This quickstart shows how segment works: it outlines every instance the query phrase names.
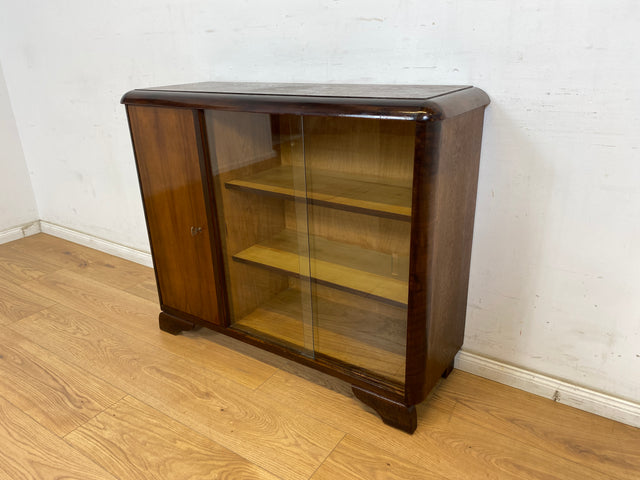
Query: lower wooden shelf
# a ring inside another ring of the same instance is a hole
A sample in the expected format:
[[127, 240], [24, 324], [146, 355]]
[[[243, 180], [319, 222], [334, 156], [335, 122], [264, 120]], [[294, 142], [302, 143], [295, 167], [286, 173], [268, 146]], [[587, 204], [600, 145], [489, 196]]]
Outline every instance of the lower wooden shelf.
[[247, 332], [254, 336], [301, 351], [308, 351], [310, 345], [305, 345], [305, 338], [311, 337], [313, 351], [308, 352], [312, 357], [314, 353], [354, 366], [363, 371], [370, 372], [372, 376], [385, 379], [399, 385], [404, 383], [405, 370], [406, 318], [407, 310], [399, 307], [387, 307], [384, 313], [378, 312], [374, 305], [367, 305], [367, 300], [355, 298], [356, 301], [349, 305], [318, 296], [313, 296], [313, 325], [305, 326], [303, 322], [303, 305], [301, 301], [302, 296], [299, 290], [290, 288], [275, 296], [248, 315], [233, 324], [233, 328]]
[[[233, 255], [233, 260], [255, 265], [289, 274], [296, 277], [309, 277], [318, 283], [367, 297], [376, 299], [392, 305], [406, 307], [408, 299], [408, 271], [409, 267], [408, 256], [395, 256], [339, 242], [332, 241], [316, 236], [309, 236], [289, 230], [285, 230], [270, 238]], [[309, 250], [309, 255], [299, 250]]]

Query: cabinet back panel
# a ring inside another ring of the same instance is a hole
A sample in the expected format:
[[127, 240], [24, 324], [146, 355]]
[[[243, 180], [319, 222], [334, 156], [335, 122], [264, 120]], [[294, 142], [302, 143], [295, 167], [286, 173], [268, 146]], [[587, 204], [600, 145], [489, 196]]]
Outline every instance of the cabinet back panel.
[[410, 223], [366, 214], [358, 214], [351, 212], [318, 206], [309, 205], [309, 230], [312, 235], [316, 235], [331, 240], [359, 246], [367, 249], [374, 250], [389, 254], [408, 255], [410, 246]]
[[304, 151], [307, 168], [350, 174], [380, 177], [392, 183], [411, 186], [413, 170], [414, 151], [415, 121], [397, 121], [340, 117], [326, 117], [304, 116]]

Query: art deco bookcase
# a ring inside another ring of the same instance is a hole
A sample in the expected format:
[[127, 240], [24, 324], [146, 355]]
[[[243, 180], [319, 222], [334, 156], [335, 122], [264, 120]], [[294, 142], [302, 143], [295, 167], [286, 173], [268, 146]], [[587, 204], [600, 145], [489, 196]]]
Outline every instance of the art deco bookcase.
[[466, 86], [420, 86], [204, 83], [130, 91], [122, 99], [127, 109], [160, 298], [160, 328], [174, 334], [200, 324], [349, 381], [356, 397], [376, 410], [386, 423], [412, 433], [416, 428], [415, 405], [421, 402], [442, 375], [447, 376], [463, 340], [471, 248], [484, 109], [490, 100], [482, 90]]

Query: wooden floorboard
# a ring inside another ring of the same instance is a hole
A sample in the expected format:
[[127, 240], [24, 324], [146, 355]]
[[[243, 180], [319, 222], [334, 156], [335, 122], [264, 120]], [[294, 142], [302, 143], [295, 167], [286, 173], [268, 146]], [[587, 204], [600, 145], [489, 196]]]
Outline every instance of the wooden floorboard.
[[240, 456], [228, 450], [151, 407], [131, 397], [127, 397], [120, 402], [105, 411], [65, 437], [69, 443], [107, 470], [112, 472], [119, 478], [139, 480], [165, 478], [175, 480], [189, 480], [211, 478], [276, 479], [276, 477]]
[[0, 392], [4, 397], [54, 433], [62, 436], [83, 424], [123, 397], [125, 393], [85, 370], [64, 361], [39, 345], [26, 339], [14, 331], [7, 329], [0, 329]]
[[55, 305], [55, 301], [46, 298], [12, 283], [0, 277], [0, 324], [6, 324], [20, 319], [42, 310], [50, 306]]
[[211, 478], [352, 479], [637, 479], [640, 468], [640, 430], [455, 370], [418, 409], [419, 426], [412, 436], [383, 425], [375, 413], [352, 397], [349, 384], [205, 329], [175, 336], [159, 331], [153, 270], [69, 242], [41, 234], [0, 246], [0, 479], [54, 478], [87, 479], [207, 479]]
[[58, 436], [35, 421], [0, 395], [0, 480], [54, 479], [77, 480], [115, 480], [116, 478], [72, 447]]
[[312, 477], [312, 480], [330, 480], [341, 479], [364, 480], [376, 479], [395, 480], [416, 480], [420, 479], [439, 480], [453, 480], [458, 477], [446, 477], [422, 466], [410, 462], [375, 445], [352, 436], [348, 434], [334, 450]]
[[[458, 414], [459, 405], [453, 411], [435, 395], [418, 407], [418, 429], [410, 436], [382, 425], [375, 415], [350, 396], [338, 391], [319, 386], [314, 382], [286, 372], [278, 372], [260, 388], [273, 397], [285, 402], [285, 396], [295, 406], [360, 440], [373, 443], [383, 450], [442, 476], [454, 478], [465, 478], [472, 472], [479, 478], [524, 479], [554, 478], [555, 469], [561, 468], [567, 478], [608, 478], [565, 456], [557, 455], [549, 450], [522, 440], [518, 431], [502, 427], [496, 429], [478, 422], [476, 418]], [[488, 381], [455, 370], [445, 383], [470, 383], [472, 389], [474, 383]], [[508, 388], [496, 384], [495, 388]]]
[[268, 395], [241, 385], [197, 363], [169, 353], [97, 320], [63, 306], [56, 306], [15, 323], [11, 327], [33, 341], [44, 329], [49, 333], [39, 341], [48, 349], [66, 361], [78, 366], [90, 365], [92, 372], [125, 391], [267, 470], [283, 478], [305, 478], [313, 472], [341, 439], [343, 433], [287, 405], [276, 402]]
[[71, 308], [103, 323], [115, 327], [119, 331], [169, 352], [195, 361], [244, 385], [255, 388], [261, 384], [274, 373], [275, 369], [249, 357], [241, 355], [228, 348], [210, 348], [209, 343], [180, 336], [172, 336], [158, 330], [158, 308], [157, 304], [115, 288], [85, 277], [76, 271], [61, 270], [41, 278], [36, 282], [28, 282], [22, 285], [25, 290], [39, 293], [61, 305]]
[[159, 302], [159, 298], [155, 278], [153, 278], [144, 281], [134, 285], [127, 289], [127, 292], [133, 294], [150, 301], [157, 305]]
[[471, 375], [456, 371], [451, 382], [443, 382], [441, 388], [434, 394], [434, 400], [462, 418], [475, 423], [490, 431], [518, 438], [521, 442], [591, 469], [590, 478], [638, 479], [640, 470], [640, 429], [594, 415], [521, 391], [475, 377], [470, 381], [462, 382], [460, 378]]
[[0, 245], [0, 278], [11, 283], [18, 285], [26, 281], [32, 280], [57, 270], [58, 266], [49, 262], [43, 258], [38, 258], [32, 255], [26, 250], [11, 249], [13, 242], [5, 244]]

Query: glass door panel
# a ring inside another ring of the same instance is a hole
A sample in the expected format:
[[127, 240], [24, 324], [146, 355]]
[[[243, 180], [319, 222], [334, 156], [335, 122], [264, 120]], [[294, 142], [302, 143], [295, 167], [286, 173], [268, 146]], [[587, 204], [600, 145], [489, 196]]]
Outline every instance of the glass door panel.
[[231, 327], [326, 362], [341, 364], [402, 391], [404, 382], [409, 266], [410, 229], [415, 123], [384, 120], [206, 111], [205, 115], [218, 222], [221, 233]]
[[415, 123], [360, 118], [304, 116], [303, 120], [307, 194], [309, 200], [308, 215], [310, 275], [312, 280], [314, 329], [314, 345], [316, 357], [343, 363], [401, 389], [404, 383], [409, 266], [410, 230]]
[[216, 207], [216, 216], [221, 232], [228, 301], [232, 327], [267, 341], [282, 345], [309, 356], [313, 356], [314, 342], [309, 271], [309, 250], [305, 171], [302, 120], [300, 116], [206, 110], [205, 116]]

